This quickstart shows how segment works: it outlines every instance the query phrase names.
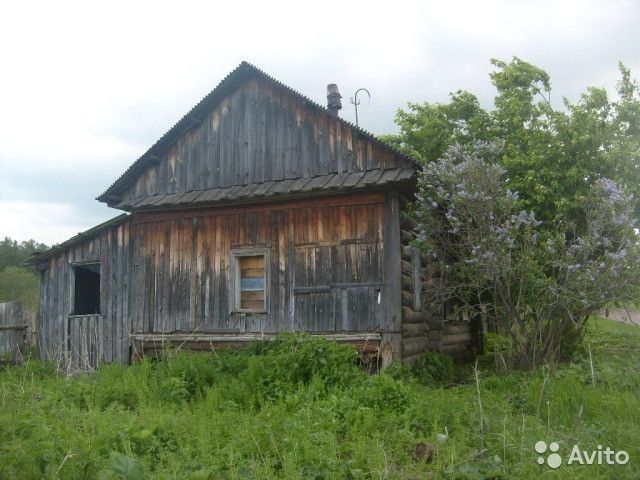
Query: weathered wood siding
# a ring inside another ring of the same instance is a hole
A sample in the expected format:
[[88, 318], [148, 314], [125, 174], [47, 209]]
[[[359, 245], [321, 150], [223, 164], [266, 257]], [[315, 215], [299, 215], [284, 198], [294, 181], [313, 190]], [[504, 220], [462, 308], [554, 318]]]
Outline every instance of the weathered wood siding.
[[156, 194], [175, 193], [283, 179], [304, 178], [335, 173], [360, 171], [378, 168], [414, 167], [409, 161], [380, 144], [359, 134], [348, 125], [320, 110], [303, 103], [280, 87], [263, 79], [256, 78], [247, 81], [227, 97], [203, 119], [201, 124], [184, 134], [168, 151], [161, 155], [157, 165], [148, 168], [122, 196], [122, 201]]
[[[387, 227], [384, 220], [398, 217], [397, 201], [380, 193], [240, 207], [137, 214], [124, 224], [113, 227], [52, 257], [42, 274], [39, 340], [45, 358], [71, 361], [87, 367], [100, 362], [129, 361], [130, 333], [151, 332], [272, 333], [284, 331], [335, 332], [384, 332], [400, 329], [399, 270], [386, 265], [400, 255], [396, 243], [389, 254], [384, 242], [399, 236], [399, 225]], [[266, 313], [234, 313], [230, 303], [231, 250], [246, 247], [268, 248], [268, 299]], [[71, 264], [101, 262], [101, 315], [71, 316]]]
[[[105, 230], [95, 237], [75, 245], [51, 258], [46, 266], [41, 266], [40, 311], [38, 318], [38, 342], [43, 358], [69, 363], [71, 356], [86, 348], [76, 342], [83, 338], [79, 329], [92, 328], [100, 321], [102, 325], [100, 337], [102, 341], [98, 354], [100, 362], [127, 361], [129, 356], [130, 317], [128, 312], [130, 295], [136, 288], [130, 284], [130, 227], [128, 222]], [[71, 317], [71, 264], [99, 262], [101, 266], [100, 292], [101, 300], [101, 314], [96, 316], [89, 315], [85, 318]]]
[[[330, 201], [287, 203], [269, 206], [181, 212], [173, 214], [140, 214], [133, 221], [134, 284], [140, 286], [132, 296], [133, 330], [141, 332], [193, 331], [241, 333], [300, 330], [320, 332], [349, 331], [371, 331], [381, 326], [385, 315], [382, 299], [377, 303], [383, 276], [381, 265], [383, 195], [340, 198]], [[269, 289], [266, 313], [233, 313], [230, 304], [231, 250], [248, 247], [263, 247], [269, 250]]]
[[74, 315], [69, 317], [68, 322], [68, 341], [67, 366], [69, 370], [80, 370], [85, 371], [95, 369], [102, 363], [106, 361], [106, 356], [105, 347], [107, 344], [106, 340], [110, 338], [104, 329], [105, 325], [105, 320], [102, 315], [94, 314], [88, 315]]
[[35, 325], [34, 326], [35, 315], [29, 311], [19, 302], [5, 302], [0, 304], [0, 356], [10, 355], [14, 359], [32, 343], [31, 338]]

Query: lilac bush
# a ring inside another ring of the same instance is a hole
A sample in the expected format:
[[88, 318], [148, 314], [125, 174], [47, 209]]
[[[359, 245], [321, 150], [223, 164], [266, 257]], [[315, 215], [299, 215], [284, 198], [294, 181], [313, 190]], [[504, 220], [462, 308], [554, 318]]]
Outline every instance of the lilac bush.
[[423, 248], [440, 259], [444, 278], [432, 293], [437, 301], [451, 303], [459, 315], [480, 316], [486, 329], [488, 318], [494, 323], [498, 332], [509, 338], [509, 349], [504, 359], [507, 366], [518, 368], [534, 368], [542, 363], [560, 361], [570, 357], [581, 340], [588, 317], [612, 303], [635, 301], [640, 283], [640, 260], [636, 221], [633, 217], [632, 199], [613, 181], [604, 178], [594, 181], [589, 198], [583, 202], [585, 224], [579, 227], [560, 220], [553, 225], [543, 225], [532, 211], [521, 210], [518, 192], [509, 190], [505, 170], [498, 162], [500, 145], [479, 143], [470, 151], [454, 145], [440, 161], [426, 165], [420, 179], [416, 213], [420, 227], [419, 242]]

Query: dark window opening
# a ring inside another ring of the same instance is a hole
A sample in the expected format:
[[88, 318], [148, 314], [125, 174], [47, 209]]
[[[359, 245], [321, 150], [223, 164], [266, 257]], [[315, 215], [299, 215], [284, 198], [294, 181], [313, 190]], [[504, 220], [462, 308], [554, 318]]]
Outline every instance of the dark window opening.
[[77, 265], [72, 267], [74, 285], [73, 304], [72, 315], [79, 315], [100, 314], [100, 264], [86, 264], [84, 265]]

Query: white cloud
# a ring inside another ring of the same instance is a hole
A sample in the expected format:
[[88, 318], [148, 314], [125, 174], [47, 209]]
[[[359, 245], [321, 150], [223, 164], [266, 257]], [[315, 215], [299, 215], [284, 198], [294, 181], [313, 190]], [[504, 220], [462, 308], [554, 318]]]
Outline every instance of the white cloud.
[[[361, 126], [376, 133], [394, 132], [393, 116], [408, 101], [445, 101], [449, 92], [462, 88], [476, 92], [486, 106], [494, 95], [489, 80], [490, 57], [509, 59], [513, 54], [539, 65], [550, 73], [557, 105], [564, 94], [573, 100], [589, 85], [615, 86], [617, 61], [622, 60], [640, 76], [640, 4], [632, 0], [587, 0], [457, 1], [341, 2], [333, 0], [312, 4], [285, 2], [112, 1], [103, 2], [63, 1], [15, 2], [4, 5], [0, 21], [0, 191], [2, 202], [42, 202], [41, 216], [57, 217], [62, 230], [74, 230], [80, 214], [95, 225], [107, 212], [93, 201], [115, 178], [244, 58], [322, 104], [326, 101], [326, 83], [337, 82], [343, 95], [343, 116], [353, 122], [355, 113], [348, 100], [359, 86], [371, 90], [371, 102], [363, 101], [360, 111]], [[36, 221], [18, 230], [42, 241], [52, 237], [51, 229]], [[77, 217], [63, 216], [56, 208], [67, 203]]]
[[96, 217], [100, 219], [95, 223], [95, 217], [88, 218], [72, 204], [58, 203], [15, 201], [0, 201], [0, 238], [7, 236], [21, 241], [34, 238], [34, 231], [38, 232], [37, 240], [48, 245], [52, 245], [66, 240], [80, 232], [91, 228], [94, 224], [116, 215], [110, 214], [105, 216], [104, 212]]

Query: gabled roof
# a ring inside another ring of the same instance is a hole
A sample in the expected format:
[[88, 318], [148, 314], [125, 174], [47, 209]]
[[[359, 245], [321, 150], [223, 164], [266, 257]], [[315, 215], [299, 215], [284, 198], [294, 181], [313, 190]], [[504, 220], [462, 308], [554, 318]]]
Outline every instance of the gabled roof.
[[[104, 193], [97, 197], [98, 201], [114, 204], [118, 202], [123, 191], [127, 188], [146, 170], [157, 163], [160, 156], [170, 148], [183, 135], [192, 128], [198, 125], [210, 110], [247, 80], [251, 78], [260, 78], [268, 81], [284, 89], [312, 109], [324, 111], [329, 114], [328, 110], [324, 107], [282, 83], [256, 67], [244, 61], [224, 79], [217, 86], [186, 114], [167, 132], [157, 141], [116, 180]], [[386, 144], [370, 133], [339, 117], [338, 120], [362, 136], [392, 151], [401, 157], [418, 166], [420, 165], [416, 160]]]

